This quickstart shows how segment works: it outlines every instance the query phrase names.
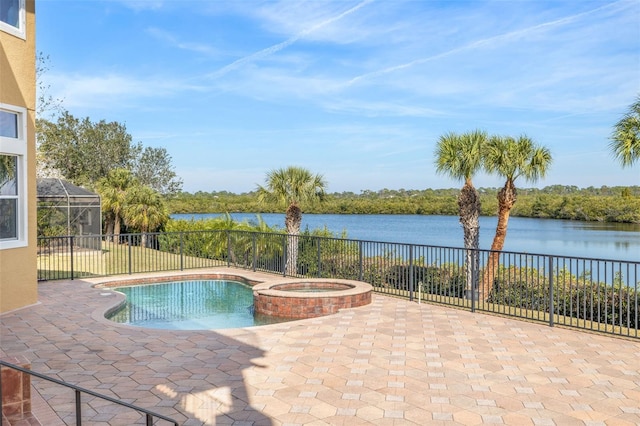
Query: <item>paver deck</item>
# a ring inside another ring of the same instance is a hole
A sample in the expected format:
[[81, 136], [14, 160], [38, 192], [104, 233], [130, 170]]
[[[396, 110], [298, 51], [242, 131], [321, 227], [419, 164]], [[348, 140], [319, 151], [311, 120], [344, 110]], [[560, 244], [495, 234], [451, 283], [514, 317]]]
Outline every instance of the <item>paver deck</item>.
[[[39, 285], [40, 304], [0, 316], [0, 356], [25, 355], [36, 371], [172, 417], [184, 425], [464, 425], [490, 424], [529, 425], [640, 425], [640, 342], [521, 321], [376, 295], [371, 305], [345, 310], [330, 316], [257, 327], [208, 331], [172, 331], [137, 328], [110, 322], [102, 316], [121, 296], [91, 286], [98, 282], [119, 278], [44, 282]], [[55, 412], [42, 408], [35, 415], [47, 416], [46, 425], [75, 424], [73, 392], [34, 378], [35, 398], [42, 398]], [[145, 424], [139, 415], [88, 397], [85, 401], [85, 424]], [[223, 272], [260, 280], [274, 276], [220, 267]]]

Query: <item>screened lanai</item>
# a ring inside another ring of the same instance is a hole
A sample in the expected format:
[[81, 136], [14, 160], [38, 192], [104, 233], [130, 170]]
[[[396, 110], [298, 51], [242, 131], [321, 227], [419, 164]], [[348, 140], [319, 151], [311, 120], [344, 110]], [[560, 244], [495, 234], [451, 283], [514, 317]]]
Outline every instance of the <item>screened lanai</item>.
[[50, 233], [68, 235], [101, 235], [101, 201], [99, 195], [61, 179], [53, 178], [41, 178], [37, 180], [38, 222], [39, 233], [48, 228]]

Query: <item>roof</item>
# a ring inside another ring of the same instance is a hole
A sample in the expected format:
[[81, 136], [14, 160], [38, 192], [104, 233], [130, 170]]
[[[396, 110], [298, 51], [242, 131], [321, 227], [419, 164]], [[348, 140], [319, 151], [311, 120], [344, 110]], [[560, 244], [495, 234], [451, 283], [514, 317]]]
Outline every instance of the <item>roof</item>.
[[83, 188], [72, 184], [64, 180], [55, 178], [39, 178], [37, 181], [37, 198], [53, 197], [57, 198], [78, 197], [99, 198], [99, 195]]

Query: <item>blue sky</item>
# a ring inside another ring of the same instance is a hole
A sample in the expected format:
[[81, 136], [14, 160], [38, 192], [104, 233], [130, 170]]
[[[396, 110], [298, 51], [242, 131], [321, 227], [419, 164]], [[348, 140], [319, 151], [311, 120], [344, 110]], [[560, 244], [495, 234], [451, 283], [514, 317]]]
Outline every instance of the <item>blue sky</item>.
[[[640, 93], [640, 1], [438, 1], [420, 0], [308, 1], [160, 1], [37, 0], [37, 50], [49, 56], [49, 70], [44, 77], [52, 95], [63, 100], [63, 106], [74, 116], [125, 123], [134, 140], [146, 146], [167, 148], [185, 191], [229, 191], [238, 193], [254, 190], [270, 169], [296, 165], [324, 175], [330, 192], [461, 187], [462, 183], [435, 173], [434, 151], [438, 138], [445, 133], [482, 129], [491, 134], [526, 135], [550, 149], [555, 160], [547, 177], [536, 183], [516, 182], [519, 187], [640, 185], [640, 167], [622, 169], [607, 149], [612, 128]], [[499, 187], [503, 182], [495, 177], [480, 175], [473, 180], [477, 187]]]

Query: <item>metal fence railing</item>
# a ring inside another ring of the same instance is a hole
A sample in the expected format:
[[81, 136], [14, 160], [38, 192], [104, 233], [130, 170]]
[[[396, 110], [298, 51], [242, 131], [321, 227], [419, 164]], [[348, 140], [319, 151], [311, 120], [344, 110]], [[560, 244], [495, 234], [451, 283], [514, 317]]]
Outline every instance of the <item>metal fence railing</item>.
[[638, 308], [640, 279], [640, 262], [485, 250], [469, 250], [458, 248], [343, 239], [240, 231], [194, 231], [186, 232], [89, 236], [43, 237], [38, 238], [38, 280], [74, 279], [86, 277], [228, 266], [298, 277], [316, 277], [354, 279], [371, 283], [376, 292], [415, 300], [445, 304], [467, 309], [494, 313], [548, 323], [629, 337], [639, 338], [640, 313]]
[[[4, 368], [11, 369], [34, 378], [40, 379], [53, 384], [58, 387], [58, 391], [68, 389], [73, 391], [73, 413], [72, 417], [75, 421], [75, 425], [80, 426], [83, 424], [83, 406], [85, 406], [85, 412], [91, 412], [95, 414], [96, 404], [92, 406], [83, 403], [82, 396], [85, 395], [85, 398], [95, 398], [120, 407], [120, 412], [123, 409], [133, 411], [144, 417], [145, 423], [148, 426], [156, 424], [155, 420], [162, 420], [176, 426], [178, 426], [178, 421], [163, 415], [123, 401], [53, 378], [8, 362], [0, 360], [0, 369]], [[2, 381], [0, 376], [0, 401], [5, 401], [2, 397]], [[70, 411], [70, 404], [58, 404], [65, 407]]]

